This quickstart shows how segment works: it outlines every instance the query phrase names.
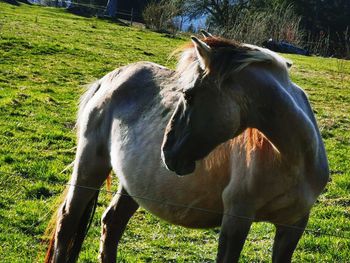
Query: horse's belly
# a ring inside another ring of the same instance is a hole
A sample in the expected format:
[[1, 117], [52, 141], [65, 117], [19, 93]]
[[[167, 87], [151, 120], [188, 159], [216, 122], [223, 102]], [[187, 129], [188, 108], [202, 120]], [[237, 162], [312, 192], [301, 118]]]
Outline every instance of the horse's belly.
[[150, 175], [142, 174], [137, 182], [136, 178], [131, 178], [124, 175], [119, 176], [129, 194], [137, 201], [139, 205], [158, 217], [171, 223], [192, 228], [205, 228], [219, 226], [222, 218], [223, 206], [221, 194], [223, 190], [222, 186], [206, 175], [202, 176], [208, 178], [201, 178], [201, 175], [194, 174], [183, 177], [179, 177], [162, 167], [157, 174]]
[[[201, 170], [201, 164], [196, 164], [199, 166], [193, 174], [180, 177], [174, 173], [167, 170], [163, 165], [160, 159], [154, 160], [147, 158], [148, 160], [144, 160], [137, 158], [126, 160], [115, 160], [114, 169], [118, 177], [120, 182], [127, 191], [135, 200], [139, 205], [158, 217], [171, 223], [192, 228], [205, 228], [219, 226], [221, 223], [223, 208], [222, 193], [228, 182], [228, 174], [218, 174], [207, 172]], [[159, 155], [152, 154], [147, 156], [160, 156], [160, 152]]]
[[136, 199], [139, 204], [154, 215], [170, 223], [190, 228], [208, 228], [220, 226], [222, 219], [222, 208], [220, 208], [220, 205], [214, 206], [203, 205], [193, 206], [189, 203], [177, 204], [173, 202], [165, 202], [160, 205], [156, 205]]

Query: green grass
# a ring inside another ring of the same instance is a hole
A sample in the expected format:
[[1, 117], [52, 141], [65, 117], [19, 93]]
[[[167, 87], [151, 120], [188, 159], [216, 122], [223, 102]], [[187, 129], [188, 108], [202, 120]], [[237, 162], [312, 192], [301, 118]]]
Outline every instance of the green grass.
[[[0, 3], [0, 171], [9, 173], [0, 173], [0, 262], [41, 262], [45, 247], [41, 242], [42, 235], [58, 196], [69, 176], [69, 172], [61, 173], [64, 168], [73, 161], [76, 141], [74, 127], [78, 99], [85, 85], [117, 67], [139, 60], [148, 60], [174, 68], [175, 60], [168, 60], [168, 54], [186, 40], [169, 38], [164, 35], [137, 28], [133, 28], [93, 18], [84, 18], [68, 14], [64, 10], [24, 5], [17, 7]], [[308, 92], [327, 148], [333, 178], [312, 211], [308, 228], [334, 234], [350, 235], [350, 61], [340, 62], [335, 59], [286, 55], [295, 62], [291, 72], [293, 80]], [[213, 262], [215, 258], [219, 229], [203, 230], [191, 230], [167, 224], [141, 209], [131, 220], [120, 246], [119, 257], [120, 262]], [[295, 262], [350, 262], [350, 240], [319, 234], [305, 233], [294, 255]], [[273, 231], [272, 224], [254, 224], [246, 243], [242, 256], [241, 262], [269, 262], [271, 258]], [[100, 226], [99, 219], [110, 198], [107, 194], [102, 193], [94, 220], [80, 256], [80, 262], [96, 262], [98, 249]]]

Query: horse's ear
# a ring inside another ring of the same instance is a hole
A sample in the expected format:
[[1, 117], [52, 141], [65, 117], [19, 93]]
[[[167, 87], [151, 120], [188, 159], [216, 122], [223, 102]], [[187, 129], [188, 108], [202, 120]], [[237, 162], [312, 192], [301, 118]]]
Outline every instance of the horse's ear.
[[204, 37], [209, 38], [207, 37], [212, 37], [214, 36], [210, 33], [202, 29], [200, 31]]
[[201, 68], [204, 70], [208, 69], [210, 61], [211, 53], [212, 51], [210, 47], [204, 42], [197, 38], [193, 36], [191, 36], [191, 39], [194, 44], [198, 60]]

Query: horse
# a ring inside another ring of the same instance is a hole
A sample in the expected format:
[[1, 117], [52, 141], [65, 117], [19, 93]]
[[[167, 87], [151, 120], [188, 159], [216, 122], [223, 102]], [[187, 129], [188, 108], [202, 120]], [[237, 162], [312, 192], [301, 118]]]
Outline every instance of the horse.
[[236, 42], [205, 33], [203, 38], [191, 37], [191, 41], [180, 50], [177, 69], [173, 70], [151, 62], [139, 62], [116, 69], [94, 83], [81, 98], [77, 121], [77, 133], [78, 141], [73, 170], [64, 200], [58, 210], [45, 262], [76, 262], [97, 202], [98, 190], [113, 169], [119, 180], [118, 191], [103, 214], [99, 256], [100, 262], [116, 262], [117, 248], [129, 220], [140, 206], [165, 221], [190, 228], [207, 228], [221, 226], [216, 262], [237, 262], [252, 223], [262, 221], [270, 222], [276, 226], [272, 256], [272, 262], [289, 262], [307, 224], [311, 208], [329, 180], [329, 169], [325, 150], [313, 112], [305, 92], [290, 80], [288, 69], [291, 63], [276, 53], [260, 47]]

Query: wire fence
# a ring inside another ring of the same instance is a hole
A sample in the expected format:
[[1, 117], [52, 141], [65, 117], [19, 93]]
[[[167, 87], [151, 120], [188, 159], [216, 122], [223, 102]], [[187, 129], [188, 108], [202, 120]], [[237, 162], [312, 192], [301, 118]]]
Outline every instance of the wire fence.
[[[30, 178], [22, 174], [18, 173], [11, 173], [0, 171], [3, 176], [0, 179], [0, 191], [6, 191], [6, 184], [10, 184], [17, 183], [15, 178], [19, 178], [30, 182], [36, 184], [39, 182], [64, 187], [68, 186], [92, 190], [106, 193], [114, 195], [121, 195], [128, 196], [136, 200], [144, 200], [149, 202], [153, 202], [163, 206], [167, 206], [187, 209], [199, 211], [205, 213], [216, 214], [222, 216], [234, 217], [243, 220], [247, 220], [252, 222], [257, 221], [256, 218], [250, 217], [213, 210], [192, 206], [185, 204], [174, 203], [150, 198], [149, 197], [119, 193], [116, 191], [111, 191], [104, 188], [97, 188], [74, 184], [68, 183], [64, 183], [57, 181], [53, 181], [36, 178], [37, 179]], [[350, 231], [340, 229], [328, 231], [317, 229], [308, 228], [304, 229], [297, 226], [280, 223], [273, 223], [277, 226], [280, 226], [296, 230], [303, 230], [307, 233], [316, 236], [326, 236], [333, 237], [350, 240]], [[37, 221], [33, 223], [33, 226], [42, 223], [47, 220], [48, 216], [52, 214], [52, 211], [50, 210], [39, 217]], [[21, 188], [28, 192], [28, 188], [24, 185], [22, 185]], [[13, 195], [17, 195], [19, 193], [14, 191]], [[46, 195], [44, 193], [40, 193], [40, 195]], [[50, 196], [52, 194], [45, 193]]]
[[[254, 221], [254, 218], [231, 214], [213, 210], [196, 207], [154, 199], [143, 196], [123, 194], [116, 191], [106, 189], [105, 187], [97, 188], [63, 182], [63, 179], [59, 180], [53, 180], [41, 178], [34, 178], [29, 174], [0, 171], [0, 221], [2, 213], [8, 213], [17, 217], [22, 216], [10, 210], [17, 210], [18, 205], [27, 204], [26, 200], [30, 199], [31, 202], [37, 202], [36, 208], [33, 212], [29, 210], [30, 216], [23, 218], [25, 225], [19, 228], [15, 225], [6, 227], [0, 223], [0, 228], [7, 232], [15, 231], [20, 233], [24, 241], [28, 240], [28, 247], [32, 246], [33, 237], [38, 242], [46, 241], [48, 237], [44, 237], [44, 229], [54, 212], [52, 205], [58, 198], [66, 187], [76, 187], [101, 192], [98, 204], [100, 214], [106, 204], [112, 195], [122, 195], [129, 196], [136, 200], [144, 200], [157, 203], [163, 206], [168, 206], [199, 211], [203, 213], [208, 213], [238, 218], [242, 220]], [[348, 247], [350, 239], [350, 233], [349, 226], [344, 225], [344, 229], [332, 226], [325, 226], [319, 222], [313, 224], [315, 228], [305, 228], [305, 235], [312, 235], [312, 239], [315, 244], [322, 243], [323, 239], [318, 238], [326, 238], [327, 242], [336, 246], [343, 244], [344, 248]], [[174, 228], [163, 227], [165, 225], [157, 225], [157, 234], [169, 236], [178, 237], [185, 242], [186, 237], [176, 233]], [[273, 228], [267, 224], [262, 224], [263, 233], [262, 240], [272, 242], [273, 238]], [[92, 241], [98, 243], [100, 238], [99, 231], [95, 229], [89, 232], [86, 244]], [[41, 252], [32, 254], [36, 258], [35, 262], [40, 262], [47, 244], [42, 244], [38, 247]], [[87, 248], [82, 250], [81, 255], [83, 257], [92, 258], [96, 257], [96, 252]], [[255, 242], [260, 239], [253, 234], [246, 239], [250, 242]], [[282, 224], [277, 224], [296, 230], [304, 230], [296, 226]], [[1, 251], [12, 250], [11, 245], [6, 242]], [[132, 242], [144, 242], [141, 234]], [[95, 216], [93, 225], [96, 227], [100, 218]], [[45, 192], [44, 188], [40, 190], [41, 185], [53, 190], [49, 192]], [[39, 191], [32, 191], [32, 186], [39, 186]], [[11, 205], [4, 207], [3, 204], [11, 201]], [[208, 235], [217, 236], [217, 230]], [[68, 168], [63, 173], [70, 171], [72, 169]], [[136, 227], [132, 223], [129, 228]], [[139, 226], [141, 232], [142, 234], [142, 226]], [[142, 211], [136, 218], [142, 215]], [[216, 238], [212, 242], [217, 243]], [[206, 258], [205, 262], [209, 262]], [[114, 184], [113, 189], [116, 189]], [[130, 241], [130, 238], [125, 239]], [[7, 196], [7, 198], [2, 197]]]

